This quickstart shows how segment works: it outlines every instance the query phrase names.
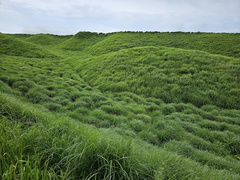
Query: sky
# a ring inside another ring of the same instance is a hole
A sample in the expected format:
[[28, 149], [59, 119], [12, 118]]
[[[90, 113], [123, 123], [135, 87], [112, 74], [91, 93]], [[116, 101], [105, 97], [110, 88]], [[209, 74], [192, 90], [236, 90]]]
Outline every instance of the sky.
[[80, 31], [102, 32], [133, 31], [159, 31], [164, 32], [168, 31], [203, 32], [227, 32], [231, 33], [240, 32], [240, 0], [0, 0], [0, 32], [5, 33], [22, 33], [31, 34], [44, 33], [64, 35], [67, 34], [74, 34]]

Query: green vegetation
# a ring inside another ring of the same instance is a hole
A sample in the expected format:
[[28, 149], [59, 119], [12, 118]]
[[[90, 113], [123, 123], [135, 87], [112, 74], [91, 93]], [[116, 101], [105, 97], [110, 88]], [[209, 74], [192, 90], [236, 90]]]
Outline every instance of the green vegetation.
[[36, 58], [53, 57], [57, 56], [53, 54], [36, 46], [32, 44], [19, 39], [9, 36], [0, 33], [0, 54], [3, 54], [16, 56], [20, 56]]
[[158, 180], [167, 179], [240, 179], [240, 99], [240, 34], [191, 33], [129, 32], [109, 33], [109, 34], [85, 32], [80, 32], [72, 36], [61, 36], [46, 34], [29, 35], [25, 34], [0, 34], [0, 172], [0, 179], [10, 180], [15, 179], [115, 179], [154, 179]]

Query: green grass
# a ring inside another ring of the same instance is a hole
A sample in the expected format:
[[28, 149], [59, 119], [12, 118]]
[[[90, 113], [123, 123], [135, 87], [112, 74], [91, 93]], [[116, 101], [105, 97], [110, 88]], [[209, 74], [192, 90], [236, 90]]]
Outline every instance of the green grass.
[[68, 36], [60, 36], [48, 34], [35, 34], [37, 35], [32, 35], [32, 36], [27, 38], [26, 41], [31, 42], [31, 43], [40, 45], [45, 46], [55, 46], [67, 40], [72, 37], [70, 35]]
[[192, 33], [124, 32], [104, 34], [100, 33], [80, 32], [75, 35], [61, 36], [46, 34], [29, 35], [25, 34], [0, 34], [0, 175], [0, 179], [116, 179], [232, 179], [239, 179], [240, 157], [240, 102], [239, 69], [240, 65], [239, 52], [239, 34]]
[[0, 54], [12, 55], [15, 56], [34, 57], [38, 58], [47, 57], [54, 57], [57, 55], [52, 54], [52, 53], [42, 49], [32, 44], [16, 38], [14, 38], [8, 35], [2, 34], [0, 32]]
[[123, 32], [121, 33], [113, 33], [111, 34], [103, 40], [88, 48], [89, 52], [98, 55], [121, 50], [121, 49], [125, 49], [134, 47], [153, 46], [158, 46], [173, 47], [185, 49], [191, 49], [204, 51], [215, 54], [219, 54], [227, 56], [236, 57], [240, 57], [239, 44], [240, 40], [239, 39], [239, 33], [233, 34], [227, 34], [205, 33], [189, 33], [179, 32], [174, 33], [144, 32]]
[[[210, 169], [206, 166], [201, 165], [193, 161], [182, 157], [174, 153], [170, 153], [162, 149], [158, 149], [148, 145], [140, 147], [137, 143], [133, 142], [131, 139], [114, 134], [112, 130], [100, 130], [87, 125], [82, 124], [65, 117], [43, 112], [38, 108], [27, 103], [18, 100], [6, 94], [2, 94], [0, 98], [1, 100], [1, 108], [3, 113], [7, 112], [8, 114], [1, 118], [1, 137], [2, 141], [1, 150], [1, 154], [7, 157], [2, 161], [3, 165], [1, 169], [3, 173], [3, 178], [10, 179], [13, 177], [20, 178], [26, 176], [30, 178], [42, 177], [49, 178], [72, 179], [87, 178], [91, 176], [98, 178], [129, 179], [152, 179], [153, 177], [162, 176], [159, 178], [177, 178], [187, 176], [190, 178], [198, 178], [203, 179], [210, 176], [214, 179], [225, 177], [235, 179], [239, 178], [237, 173]], [[30, 119], [35, 120], [32, 124], [27, 124]], [[193, 173], [197, 169], [197, 171]]]
[[[239, 74], [239, 59], [220, 56], [198, 51], [177, 49], [162, 47], [143, 47], [139, 48], [133, 48], [121, 50], [116, 53], [111, 53], [101, 56], [95, 57], [81, 61], [76, 69], [84, 80], [97, 87], [102, 91], [121, 92], [126, 91], [141, 95], [145, 97], [153, 97], [158, 99], [162, 99], [165, 103], [191, 103], [198, 107], [208, 104], [216, 105], [222, 108], [239, 109], [240, 100], [238, 100], [240, 95], [238, 78]], [[228, 67], [233, 70], [227, 69]]]
[[90, 46], [91, 46], [100, 41], [105, 37], [106, 37], [106, 34], [99, 33], [83, 32], [79, 32], [70, 38], [59, 45], [58, 48], [65, 50], [81, 51]]

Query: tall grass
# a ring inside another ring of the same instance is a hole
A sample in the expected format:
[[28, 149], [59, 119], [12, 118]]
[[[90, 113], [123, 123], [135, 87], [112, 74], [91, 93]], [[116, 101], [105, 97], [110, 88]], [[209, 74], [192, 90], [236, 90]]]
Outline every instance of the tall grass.
[[[234, 75], [229, 71], [223, 70], [223, 66], [233, 66], [236, 59], [222, 56], [213, 55], [198, 51], [177, 49], [162, 47], [155, 47], [148, 46], [136, 48], [124, 49], [117, 52], [95, 57], [81, 61], [76, 69], [85, 81], [105, 92], [109, 91], [115, 93], [128, 91], [146, 97], [151, 97], [163, 100], [166, 103], [191, 103], [198, 107], [210, 104], [223, 108], [234, 109], [239, 109], [238, 91], [235, 91], [239, 86]], [[234, 91], [236, 93], [229, 93]]]
[[[37, 35], [7, 35], [1, 34], [0, 41], [4, 42], [0, 48], [1, 53], [0, 82], [0, 179], [239, 179], [239, 127], [240, 123], [238, 69], [239, 63], [237, 47], [238, 34], [186, 33], [159, 33], [155, 32], [139, 33], [127, 32], [103, 34], [85, 32], [81, 32], [73, 36]], [[218, 42], [219, 48], [215, 48]]]
[[[2, 164], [1, 169], [2, 178], [8, 179], [15, 178], [22, 179], [26, 178], [31, 179], [43, 178], [50, 179], [85, 179], [89, 178], [104, 179], [152, 179], [171, 178], [177, 179], [185, 177], [203, 179], [210, 176], [213, 179], [225, 178], [236, 179], [240, 177], [236, 174], [225, 171], [214, 170], [190, 160], [164, 150], [155, 148], [151, 146], [145, 147], [144, 142], [140, 145], [133, 140], [127, 139], [115, 134], [110, 130], [100, 130], [74, 121], [66, 117], [62, 117], [43, 112], [30, 104], [26, 104], [8, 95], [1, 94], [1, 109], [10, 108], [7, 115], [2, 116], [1, 121], [1, 154], [5, 156], [1, 161]], [[21, 124], [28, 119], [25, 114], [29, 114], [29, 117], [35, 117], [37, 123], [31, 124], [33, 125], [26, 129]], [[10, 121], [12, 118], [20, 120], [18, 122]]]

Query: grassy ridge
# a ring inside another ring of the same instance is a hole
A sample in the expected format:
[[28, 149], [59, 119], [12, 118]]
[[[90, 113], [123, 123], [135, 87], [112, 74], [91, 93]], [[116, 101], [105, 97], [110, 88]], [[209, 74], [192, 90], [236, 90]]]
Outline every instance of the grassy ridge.
[[47, 57], [54, 57], [57, 55], [55, 55], [32, 44], [16, 38], [14, 38], [8, 35], [2, 34], [0, 34], [0, 54], [4, 54], [8, 55], [19, 56], [38, 58]]
[[79, 32], [66, 41], [59, 45], [58, 48], [65, 50], [81, 51], [88, 47], [93, 45], [98, 42], [104, 39], [107, 35], [108, 34], [99, 33], [83, 32]]
[[167, 103], [178, 103], [182, 102], [187, 103], [191, 103], [198, 107], [206, 104], [210, 104], [225, 108], [239, 109], [240, 102], [238, 98], [240, 95], [240, 88], [239, 83], [240, 73], [239, 68], [240, 66], [239, 59], [229, 58], [222, 56], [218, 56], [198, 51], [193, 51], [161, 47], [143, 47], [124, 50], [118, 52], [96, 57], [82, 61], [77, 69], [82, 77], [91, 84], [98, 87], [101, 91], [110, 91], [115, 92], [128, 91], [148, 97], [152, 97], [160, 99]]
[[34, 44], [38, 44], [44, 46], [55, 46], [67, 40], [72, 37], [70, 35], [68, 36], [60, 36], [48, 34], [36, 34], [31, 36], [26, 39], [25, 40]]
[[124, 32], [120, 33], [115, 33], [111, 34], [103, 40], [88, 48], [90, 52], [95, 55], [99, 55], [127, 48], [147, 46], [162, 46], [179, 48], [186, 49], [191, 49], [204, 51], [215, 54], [219, 54], [227, 56], [236, 57], [240, 57], [239, 42], [240, 44], [240, 34], [226, 34], [204, 33], [188, 33], [178, 32], [174, 33], [144, 32], [146, 33], [140, 32]]
[[[185, 46], [192, 41], [193, 36], [198, 36], [204, 42], [211, 41], [210, 35], [216, 38], [216, 42], [225, 39], [219, 49], [229, 45], [232, 37], [238, 38], [238, 34], [218, 34], [156, 33], [118, 33], [104, 34], [81, 32], [73, 36], [33, 35], [3, 35], [3, 41], [7, 36], [12, 39], [8, 42], [12, 52], [20, 50], [12, 44], [18, 42], [25, 43], [45, 52], [45, 49], [57, 55], [53, 59], [47, 56], [35, 57], [35, 52], [27, 51], [28, 55], [5, 53], [0, 56], [1, 65], [0, 70], [0, 115], [1, 119], [0, 128], [0, 173], [2, 179], [187, 179], [239, 179], [240, 132], [239, 87], [239, 58], [234, 58], [233, 50], [227, 50], [230, 57], [209, 54], [210, 50], [218, 54], [222, 54], [209, 45], [207, 52], [175, 48], [165, 47], [156, 45], [156, 35], [169, 37], [169, 41], [177, 37], [185, 39]], [[114, 37], [118, 45], [112, 44], [99, 45]], [[195, 48], [202, 50], [200, 44]], [[132, 46], [125, 46], [129, 41]], [[104, 55], [93, 56], [99, 53]], [[210, 37], [205, 40], [203, 36]], [[236, 45], [233, 41], [232, 48]]]

